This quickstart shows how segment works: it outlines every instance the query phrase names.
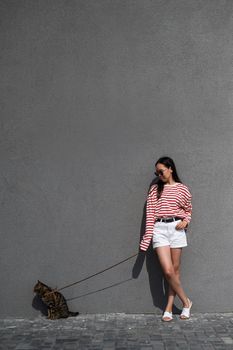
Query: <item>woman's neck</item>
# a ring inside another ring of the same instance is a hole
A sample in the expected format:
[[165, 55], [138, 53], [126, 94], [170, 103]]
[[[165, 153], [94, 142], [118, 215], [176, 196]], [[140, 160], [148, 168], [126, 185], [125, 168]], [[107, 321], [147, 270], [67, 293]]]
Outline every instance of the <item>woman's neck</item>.
[[175, 180], [173, 178], [169, 178], [171, 179], [167, 179], [169, 180], [165, 183], [168, 185], [172, 185], [176, 184]]

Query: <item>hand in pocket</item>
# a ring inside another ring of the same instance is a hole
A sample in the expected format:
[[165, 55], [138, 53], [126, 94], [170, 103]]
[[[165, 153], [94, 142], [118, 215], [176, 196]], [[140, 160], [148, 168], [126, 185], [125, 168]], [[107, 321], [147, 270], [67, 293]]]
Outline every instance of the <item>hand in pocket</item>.
[[180, 221], [179, 221], [175, 228], [178, 230], [181, 230], [186, 228], [188, 224], [186, 221], [182, 220]]

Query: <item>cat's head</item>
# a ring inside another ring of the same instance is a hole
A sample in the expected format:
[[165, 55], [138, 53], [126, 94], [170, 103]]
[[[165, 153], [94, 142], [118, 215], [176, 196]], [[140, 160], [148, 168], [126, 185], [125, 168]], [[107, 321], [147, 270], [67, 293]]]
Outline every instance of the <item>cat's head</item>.
[[52, 289], [50, 288], [46, 285], [40, 281], [38, 280], [36, 284], [33, 289], [33, 292], [37, 294], [42, 295], [45, 291], [50, 290]]

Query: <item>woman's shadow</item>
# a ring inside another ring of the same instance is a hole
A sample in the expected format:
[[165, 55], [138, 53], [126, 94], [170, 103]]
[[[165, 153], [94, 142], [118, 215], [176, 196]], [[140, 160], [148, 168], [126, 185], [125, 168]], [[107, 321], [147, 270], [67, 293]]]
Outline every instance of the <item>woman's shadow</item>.
[[[148, 252], [139, 251], [137, 258], [132, 271], [132, 277], [136, 279], [139, 275], [142, 269], [144, 262], [146, 258], [146, 266], [149, 278], [149, 284], [154, 306], [162, 310], [164, 310], [166, 306], [167, 302], [168, 294], [168, 284], [165, 278], [164, 278], [162, 270], [158, 259], [156, 254], [153, 249], [152, 245], [151, 243], [147, 251]], [[140, 234], [140, 242], [145, 231], [146, 223], [146, 201], [143, 210], [143, 214], [141, 223]], [[173, 314], [180, 314], [181, 310], [174, 305], [173, 306]], [[151, 186], [157, 183], [158, 179], [159, 178], [155, 178], [150, 184], [149, 189], [150, 191]]]

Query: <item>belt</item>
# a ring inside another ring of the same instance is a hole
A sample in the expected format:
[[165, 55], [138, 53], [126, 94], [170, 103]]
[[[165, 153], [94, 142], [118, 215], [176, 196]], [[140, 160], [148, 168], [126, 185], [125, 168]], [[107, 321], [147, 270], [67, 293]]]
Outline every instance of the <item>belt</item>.
[[156, 219], [156, 222], [163, 222], [167, 223], [175, 221], [182, 220], [180, 217], [172, 217], [170, 218], [160, 218]]

